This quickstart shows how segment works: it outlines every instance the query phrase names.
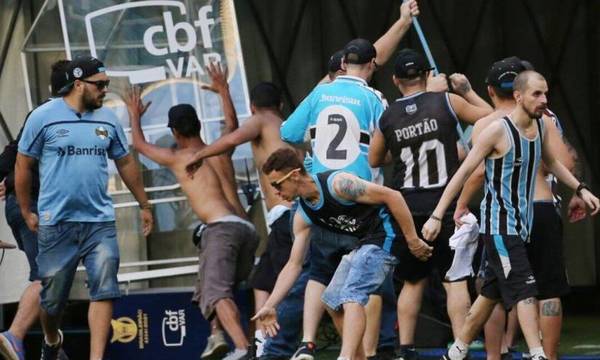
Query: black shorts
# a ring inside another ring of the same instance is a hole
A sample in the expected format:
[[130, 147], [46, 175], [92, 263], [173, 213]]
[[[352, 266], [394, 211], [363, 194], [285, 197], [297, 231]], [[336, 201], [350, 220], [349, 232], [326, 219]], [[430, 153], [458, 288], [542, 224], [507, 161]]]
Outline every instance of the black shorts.
[[493, 300], [500, 300], [506, 309], [511, 309], [514, 305], [520, 301], [528, 298], [537, 296], [537, 292], [536, 281], [528, 261], [526, 248], [524, 242], [520, 236], [504, 235], [487, 235], [481, 234], [484, 241], [487, 260], [484, 281], [481, 291], [481, 295]]
[[[453, 261], [454, 251], [449, 248], [449, 238], [453, 235], [455, 226], [452, 216], [448, 214], [442, 218], [442, 226], [439, 234], [436, 239], [428, 244], [433, 247], [433, 255], [426, 261], [421, 261], [414, 256], [410, 251], [404, 237], [399, 236], [396, 241], [399, 241], [399, 251], [398, 258], [399, 262], [395, 271], [395, 281], [400, 282], [407, 281], [413, 283], [428, 277], [435, 267], [443, 280], [447, 272], [450, 268]], [[428, 220], [429, 216], [413, 216], [415, 226], [418, 232], [422, 229], [424, 223]], [[459, 279], [455, 281], [461, 281], [465, 279]]]
[[292, 239], [290, 225], [290, 211], [286, 211], [274, 222], [270, 226], [271, 231], [268, 236], [267, 246], [264, 252], [261, 256], [252, 276], [249, 282], [250, 287], [255, 289], [272, 292], [275, 283], [280, 272], [287, 262], [289, 258], [292, 245]]
[[311, 241], [309, 259], [310, 266], [309, 271], [309, 279], [320, 283], [327, 286], [331, 280], [343, 256], [347, 254], [359, 246], [359, 238], [352, 236], [333, 232], [316, 225], [311, 225]]
[[526, 245], [530, 264], [537, 282], [538, 294], [538, 299], [542, 300], [547, 299], [560, 297], [569, 293], [570, 289], [568, 284], [564, 262], [562, 238], [563, 231], [561, 218], [552, 202], [534, 202], [534, 219], [530, 242]]

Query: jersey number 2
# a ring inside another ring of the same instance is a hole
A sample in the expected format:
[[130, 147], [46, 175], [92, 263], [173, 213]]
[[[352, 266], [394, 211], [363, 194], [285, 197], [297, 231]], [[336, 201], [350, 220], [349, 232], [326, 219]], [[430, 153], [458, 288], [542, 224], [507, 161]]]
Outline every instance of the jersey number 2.
[[347, 131], [347, 123], [345, 118], [340, 114], [330, 114], [328, 117], [328, 125], [338, 125], [338, 131], [332, 140], [327, 149], [326, 154], [326, 158], [336, 160], [342, 160], [346, 159], [347, 155], [347, 150], [339, 150], [338, 148], [344, 138]]

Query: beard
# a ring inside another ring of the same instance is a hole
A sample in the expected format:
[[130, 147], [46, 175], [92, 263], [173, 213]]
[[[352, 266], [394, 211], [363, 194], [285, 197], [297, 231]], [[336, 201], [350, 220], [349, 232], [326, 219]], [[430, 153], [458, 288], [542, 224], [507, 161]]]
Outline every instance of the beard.
[[524, 107], [525, 108], [523, 108], [527, 115], [532, 119], [536, 119], [541, 118], [544, 113], [546, 109], [546, 107], [538, 107], [534, 108], [531, 110]]
[[91, 111], [93, 111], [101, 107], [102, 107], [105, 94], [103, 93], [97, 96], [93, 96], [87, 89], [85, 89], [83, 95], [83, 104], [86, 110]]

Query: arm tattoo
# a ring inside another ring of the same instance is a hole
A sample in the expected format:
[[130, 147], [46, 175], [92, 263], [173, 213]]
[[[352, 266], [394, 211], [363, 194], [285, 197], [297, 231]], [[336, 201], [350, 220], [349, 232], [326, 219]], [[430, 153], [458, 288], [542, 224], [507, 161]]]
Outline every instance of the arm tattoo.
[[359, 180], [345, 178], [341, 178], [339, 184], [339, 188], [341, 192], [346, 195], [351, 199], [355, 199], [365, 194], [366, 190], [366, 184]]
[[559, 301], [546, 301], [542, 306], [542, 315], [545, 316], [560, 316], [561, 314], [561, 306]]
[[462, 96], [469, 92], [471, 90], [471, 86], [469, 82], [467, 80], [466, 82], [458, 84], [455, 89], [456, 93], [457, 93]]

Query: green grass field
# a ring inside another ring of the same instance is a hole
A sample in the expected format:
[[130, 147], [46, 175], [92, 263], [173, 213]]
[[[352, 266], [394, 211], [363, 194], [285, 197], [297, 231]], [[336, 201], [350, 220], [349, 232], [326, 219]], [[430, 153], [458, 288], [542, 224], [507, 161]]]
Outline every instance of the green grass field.
[[[579, 316], [567, 316], [564, 321], [561, 342], [560, 351], [561, 355], [576, 355], [597, 356], [600, 360], [600, 316]], [[320, 352], [317, 356], [318, 359], [327, 360], [336, 360], [340, 346], [332, 345], [327, 350]], [[518, 350], [524, 350], [524, 341], [519, 341]]]

